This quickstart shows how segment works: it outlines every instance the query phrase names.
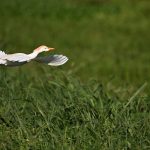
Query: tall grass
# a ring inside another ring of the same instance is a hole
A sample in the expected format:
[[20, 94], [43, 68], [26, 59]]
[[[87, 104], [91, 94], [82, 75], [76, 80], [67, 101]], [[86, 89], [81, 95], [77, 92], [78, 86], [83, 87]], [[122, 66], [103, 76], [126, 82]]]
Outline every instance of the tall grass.
[[[73, 78], [65, 76], [61, 71], [60, 75], [63, 77], [57, 77], [53, 75], [50, 77], [46, 73], [44, 79], [40, 78], [33, 79], [21, 70], [16, 72], [15, 76], [10, 77], [7, 73], [1, 76], [0, 103], [0, 118], [1, 122], [0, 129], [0, 149], [115, 149], [113, 148], [122, 149], [134, 148], [137, 149], [149, 149], [149, 143], [150, 130], [149, 121], [149, 109], [150, 105], [149, 98], [145, 98], [138, 95], [134, 96], [132, 101], [125, 99], [124, 101], [120, 100], [117, 96], [113, 95], [110, 96], [105, 87], [95, 81], [91, 81], [86, 84], [84, 84]], [[19, 75], [19, 80], [15, 77]]]

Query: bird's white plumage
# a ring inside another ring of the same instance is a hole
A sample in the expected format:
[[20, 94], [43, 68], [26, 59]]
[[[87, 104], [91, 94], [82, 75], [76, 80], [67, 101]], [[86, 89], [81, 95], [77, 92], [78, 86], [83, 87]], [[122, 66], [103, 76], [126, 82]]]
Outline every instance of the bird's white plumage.
[[1, 51], [0, 52], [0, 58], [4, 58], [2, 57], [6, 56], [5, 52]]
[[1, 60], [0, 58], [0, 63], [1, 65], [5, 65], [6, 64], [6, 60]]
[[[41, 63], [45, 63], [52, 66], [58, 66], [62, 65], [68, 61], [68, 58], [66, 56], [60, 55], [53, 55], [42, 57], [37, 57], [39, 53], [43, 51], [47, 51], [49, 49], [48, 46], [46, 50], [46, 46], [40, 46], [40, 47], [33, 51], [33, 53], [29, 54], [20, 53], [10, 54], [6, 54], [5, 52], [1, 51], [0, 52], [0, 65], [11, 66], [17, 66], [22, 65], [33, 60]], [[52, 47], [51, 49], [53, 49]]]
[[19, 53], [15, 53], [17, 54], [12, 54], [6, 55], [2, 58], [1, 59], [10, 61], [15, 62], [23, 62], [31, 60], [31, 59], [27, 54]]

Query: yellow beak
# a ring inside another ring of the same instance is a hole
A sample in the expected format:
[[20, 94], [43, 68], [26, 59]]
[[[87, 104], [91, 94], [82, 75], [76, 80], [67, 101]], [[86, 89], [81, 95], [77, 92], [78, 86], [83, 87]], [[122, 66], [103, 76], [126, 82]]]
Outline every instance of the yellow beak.
[[49, 51], [51, 51], [55, 49], [56, 48], [49, 48]]

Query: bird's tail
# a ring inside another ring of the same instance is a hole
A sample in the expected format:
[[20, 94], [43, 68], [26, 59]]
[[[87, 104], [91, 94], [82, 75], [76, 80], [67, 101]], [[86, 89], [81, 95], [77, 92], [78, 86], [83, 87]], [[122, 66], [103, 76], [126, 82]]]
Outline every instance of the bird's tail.
[[5, 52], [4, 52], [0, 50], [0, 58], [4, 57], [6, 55]]
[[0, 61], [0, 65], [5, 65], [6, 64], [6, 60], [1, 59], [2, 58], [7, 55], [5, 54], [6, 53], [0, 50]]
[[34, 60], [38, 62], [47, 64], [53, 66], [59, 66], [65, 64], [68, 60], [69, 59], [65, 56], [61, 55], [50, 55], [52, 56], [38, 57], [34, 59]]

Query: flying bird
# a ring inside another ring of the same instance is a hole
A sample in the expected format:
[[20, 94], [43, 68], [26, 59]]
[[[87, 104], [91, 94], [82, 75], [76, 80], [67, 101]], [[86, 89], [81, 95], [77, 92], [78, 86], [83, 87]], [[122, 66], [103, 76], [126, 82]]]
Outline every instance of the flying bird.
[[7, 66], [19, 66], [27, 63], [31, 61], [35, 61], [37, 62], [44, 63], [51, 66], [59, 66], [65, 64], [68, 60], [69, 59], [65, 56], [61, 55], [51, 55], [42, 57], [38, 57], [38, 54], [42, 53], [40, 52], [45, 52], [54, 50], [54, 48], [50, 48], [44, 45], [40, 46], [34, 50], [33, 51], [32, 53], [28, 54], [21, 53], [7, 54], [3, 51], [0, 51], [0, 65]]

